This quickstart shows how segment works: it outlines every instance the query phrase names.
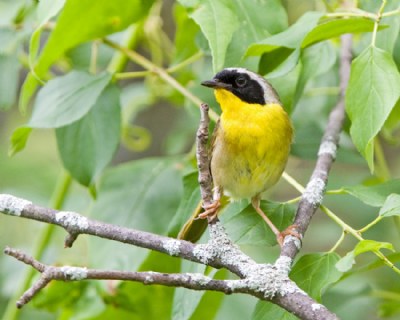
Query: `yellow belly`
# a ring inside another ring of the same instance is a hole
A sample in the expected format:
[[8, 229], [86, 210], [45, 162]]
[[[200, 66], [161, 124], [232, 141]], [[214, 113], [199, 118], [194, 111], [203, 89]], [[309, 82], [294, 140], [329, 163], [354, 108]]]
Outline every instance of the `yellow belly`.
[[261, 193], [276, 183], [279, 179], [285, 167], [288, 158], [292, 136], [292, 126], [286, 113], [280, 105], [274, 104], [263, 106], [255, 104], [245, 104], [239, 99], [224, 90], [220, 94], [217, 89], [216, 95], [223, 111], [221, 118], [220, 127], [217, 134], [213, 149], [211, 164], [211, 169], [215, 186], [222, 188], [226, 194], [235, 199], [251, 198]]

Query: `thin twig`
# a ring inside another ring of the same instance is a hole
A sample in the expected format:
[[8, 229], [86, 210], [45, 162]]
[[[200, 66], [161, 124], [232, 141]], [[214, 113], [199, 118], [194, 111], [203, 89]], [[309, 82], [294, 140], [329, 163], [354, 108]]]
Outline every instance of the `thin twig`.
[[41, 273], [41, 277], [21, 297], [16, 304], [19, 309], [26, 304], [49, 283], [53, 280], [64, 281], [75, 281], [95, 279], [98, 280], [119, 280], [140, 282], [144, 284], [159, 285], [178, 287], [182, 287], [195, 290], [206, 290], [219, 291], [228, 294], [236, 292], [244, 293], [248, 291], [244, 286], [240, 286], [237, 280], [215, 280], [201, 274], [185, 273], [180, 274], [176, 273], [169, 274], [149, 271], [150, 272], [136, 272], [109, 270], [105, 270], [89, 269], [80, 267], [66, 266], [58, 267], [43, 264], [19, 250], [7, 247], [4, 251], [4, 253], [32, 267]]
[[[297, 227], [298, 232], [303, 236], [310, 223], [311, 219], [322, 201], [327, 183], [328, 175], [336, 156], [340, 133], [342, 130], [345, 114], [344, 101], [345, 93], [348, 83], [350, 74], [352, 38], [351, 34], [341, 35], [341, 43], [340, 78], [340, 96], [338, 102], [330, 114], [327, 126], [319, 148], [318, 157], [314, 170], [300, 201], [297, 211], [294, 223]], [[281, 256], [287, 256], [293, 259], [297, 254], [300, 248], [292, 241], [288, 241], [284, 243], [281, 252]]]
[[[17, 307], [21, 308], [37, 295], [44, 287], [52, 281], [71, 281], [94, 280], [118, 280], [138, 282], [148, 285], [159, 285], [175, 287], [181, 287], [194, 290], [206, 290], [222, 292], [226, 294], [239, 293], [243, 293], [250, 294], [262, 300], [268, 300], [262, 291], [251, 288], [248, 281], [243, 279], [235, 280], [215, 280], [201, 274], [195, 273], [162, 273], [149, 271], [147, 272], [136, 272], [109, 270], [88, 269], [83, 267], [65, 266], [59, 267], [43, 264], [37, 261], [32, 257], [18, 250], [7, 247], [4, 251], [7, 255], [11, 256], [31, 266], [41, 273], [39, 280], [21, 296], [17, 303]], [[313, 317], [309, 316], [303, 319], [338, 319], [325, 313], [326, 309], [323, 306], [316, 303], [309, 297], [300, 291], [291, 292], [293, 301], [286, 299], [281, 295], [272, 298], [272, 302], [284, 304], [297, 303], [300, 309], [308, 310], [312, 304], [311, 310]], [[285, 284], [289, 287], [293, 283], [289, 281]]]
[[378, 30], [379, 25], [382, 17], [383, 11], [387, 3], [387, 0], [381, 0], [382, 2], [380, 7], [376, 15], [373, 32], [372, 31], [371, 46], [373, 46], [374, 47], [376, 43], [376, 38]]
[[[209, 124], [210, 120], [208, 112], [209, 112], [209, 106], [206, 104], [201, 104], [200, 109], [201, 113], [200, 124], [197, 132], [196, 139], [196, 153], [199, 175], [198, 179], [200, 187], [201, 195], [203, 201], [202, 206], [205, 208], [209, 207], [213, 202], [212, 183], [212, 179], [210, 167], [210, 162], [208, 148], [209, 128]], [[216, 223], [219, 221], [217, 216], [212, 217], [207, 217], [209, 224]]]

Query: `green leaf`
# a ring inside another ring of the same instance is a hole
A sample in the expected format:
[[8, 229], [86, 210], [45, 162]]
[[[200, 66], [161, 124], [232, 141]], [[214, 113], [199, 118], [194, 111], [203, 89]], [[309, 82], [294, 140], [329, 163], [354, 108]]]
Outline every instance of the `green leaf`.
[[[366, 271], [374, 270], [383, 266], [385, 266], [385, 263], [381, 258], [375, 257], [375, 260], [371, 261], [373, 262], [368, 263], [355, 271], [353, 272], [360, 273]], [[396, 252], [394, 253], [385, 255], [388, 259], [390, 261], [393, 263], [396, 263], [400, 261], [400, 253]]]
[[19, 78], [19, 72], [20, 66], [16, 55], [15, 53], [11, 55], [6, 55], [0, 54], [0, 106], [0, 110], [4, 110], [8, 109], [13, 106], [16, 101], [17, 95], [18, 86]]
[[305, 291], [312, 297], [318, 301], [321, 301], [321, 297], [324, 291], [332, 284], [339, 280], [342, 274], [340, 271], [335, 268], [335, 264], [338, 262], [340, 257], [335, 253], [315, 253], [313, 254], [306, 254], [299, 259], [294, 266], [290, 274], [291, 279], [298, 284], [299, 287]]
[[400, 214], [400, 195], [398, 194], [393, 194], [389, 195], [379, 212], [379, 215], [384, 217], [395, 216], [399, 216]]
[[242, 59], [249, 45], [259, 41], [276, 33], [281, 32], [287, 28], [287, 14], [280, 0], [268, 0], [264, 1], [250, 0], [234, 0], [232, 3], [240, 25], [233, 35], [232, 40], [228, 48], [229, 53], [226, 57], [226, 66], [241, 65], [254, 70], [256, 69], [256, 59], [248, 59], [244, 61]]
[[[248, 37], [254, 40], [264, 36], [267, 36], [281, 32], [288, 27], [287, 14], [280, 0], [267, 0], [263, 1], [251, 0], [234, 0], [235, 11], [239, 18], [242, 27], [248, 29], [250, 33]], [[243, 34], [245, 32], [241, 29]], [[240, 32], [238, 29], [236, 33]]]
[[[176, 213], [182, 196], [182, 164], [177, 158], [153, 158], [133, 161], [105, 170], [99, 185], [97, 199], [91, 209], [92, 216], [100, 220], [114, 224], [164, 235], [168, 232], [169, 223]], [[90, 252], [93, 264], [103, 268], [122, 268], [132, 270], [134, 264], [142, 259], [147, 254], [147, 250], [122, 244], [116, 251], [115, 243], [99, 239], [91, 238], [91, 242], [96, 249]]]
[[337, 262], [335, 266], [336, 266], [337, 270], [341, 272], [346, 272], [350, 270], [355, 263], [355, 260], [354, 251], [349, 251], [348, 253]]
[[50, 128], [56, 128], [67, 125], [82, 118], [90, 110], [97, 100], [100, 95], [111, 79], [111, 74], [105, 73], [94, 75], [79, 71], [73, 71], [68, 74], [49, 81], [40, 91], [36, 99], [32, 117], [27, 125], [31, 127]]
[[[268, 80], [271, 84], [277, 91], [279, 95], [280, 99], [283, 104], [284, 108], [288, 114], [292, 114], [293, 101], [300, 71], [300, 65], [297, 65], [293, 70], [281, 77], [273, 78], [268, 78]], [[296, 143], [298, 140], [298, 132], [296, 132]], [[315, 157], [315, 151], [313, 155]]]
[[343, 34], [349, 33], [353, 33], [372, 32], [374, 27], [374, 21], [368, 19], [364, 19], [353, 17], [348, 18], [344, 19], [331, 20], [317, 25], [314, 29], [310, 31], [304, 39], [301, 44], [302, 48], [310, 46], [318, 42], [337, 37]]
[[121, 120], [119, 100], [120, 93], [116, 86], [110, 85], [103, 91], [90, 111], [81, 119], [67, 126], [61, 127], [56, 130], [56, 134], [59, 152], [65, 167], [77, 181], [86, 186], [89, 186], [111, 160], [119, 144], [120, 132], [120, 124]]
[[[193, 319], [193, 316], [196, 311], [197, 310], [201, 309], [199, 305], [200, 303], [209, 292], [205, 291], [188, 290], [183, 288], [176, 288], [174, 296], [172, 314], [172, 320], [180, 320]], [[206, 266], [183, 260], [181, 264], [181, 273], [197, 273], [204, 274], [213, 279], [218, 270], [216, 269], [212, 269], [208, 273]], [[216, 298], [213, 304], [217, 303], [218, 307], [221, 299]], [[209, 312], [212, 307], [211, 303], [206, 305]], [[204, 312], [200, 312], [202, 313], [201, 319], [204, 319]], [[210, 316], [205, 318], [211, 318]]]
[[[400, 295], [397, 290], [395, 291], [392, 290], [388, 291], [379, 291], [378, 295], [383, 296], [384, 300], [385, 301], [380, 304], [378, 313], [381, 318], [381, 319], [393, 317], [391, 318], [395, 319], [396, 314], [397, 318], [400, 313]], [[386, 300], [385, 298], [386, 295]]]
[[[97, 1], [94, 7], [93, 2], [89, 0], [68, 0], [57, 21], [56, 26], [51, 34], [34, 66], [33, 67], [29, 77], [25, 80], [21, 94], [20, 109], [25, 111], [29, 101], [40, 83], [39, 79], [44, 79], [50, 66], [67, 51], [86, 41], [103, 37], [110, 34], [123, 30], [131, 24], [138, 21], [146, 15], [153, 2], [152, 0], [117, 0], [113, 1], [101, 0]], [[32, 53], [30, 53], [30, 61], [36, 57], [39, 42], [40, 30], [32, 36], [31, 45]], [[60, 4], [43, 11], [43, 17], [46, 18], [55, 12], [59, 8]]]
[[259, 301], [256, 305], [251, 318], [253, 320], [297, 320], [298, 318], [292, 314], [280, 307], [276, 305], [269, 302], [263, 301]]
[[368, 252], [370, 251], [375, 252], [373, 251], [378, 251], [381, 249], [387, 249], [393, 251], [394, 251], [393, 245], [391, 243], [385, 242], [380, 242], [372, 240], [361, 240], [356, 246], [354, 250], [354, 256], [356, 256], [362, 253]]
[[[98, 319], [169, 319], [172, 309], [172, 305], [173, 295], [175, 288], [171, 287], [156, 285], [143, 286], [143, 283], [124, 281], [123, 280], [113, 292], [105, 292], [103, 298], [107, 304], [114, 305], [117, 309], [127, 311], [132, 313], [130, 316], [113, 318], [104, 316]], [[138, 271], [152, 271], [168, 273], [174, 273], [179, 272], [179, 260], [170, 256], [153, 251], [148, 256], [146, 260], [141, 265]]]
[[10, 142], [10, 147], [8, 152], [9, 156], [12, 156], [25, 148], [26, 143], [32, 130], [32, 128], [26, 127], [20, 127], [16, 129], [15, 129], [11, 137]]
[[105, 307], [104, 302], [98, 291], [95, 282], [83, 281], [64, 282], [62, 281], [53, 281], [36, 296], [32, 301], [34, 308], [48, 311], [58, 315], [58, 319], [68, 319], [72, 320], [93, 319], [97, 315], [104, 312]]
[[42, 290], [34, 300], [34, 306], [37, 308], [42, 308], [52, 312], [60, 311], [64, 308], [72, 307], [76, 305], [79, 301], [80, 297], [85, 294], [85, 292], [90, 282], [84, 281], [77, 281], [69, 282], [57, 281], [53, 281], [43, 290]]
[[[265, 75], [269, 78], [273, 78], [280, 77], [287, 74], [295, 68], [298, 62], [300, 55], [301, 50], [297, 49], [293, 50], [285, 48], [280, 48], [269, 53], [263, 54], [260, 60], [259, 67], [259, 73]], [[275, 57], [279, 57], [283, 53], [282, 57], [275, 60]], [[279, 61], [283, 58], [282, 62]]]
[[26, 114], [28, 107], [29, 104], [33, 95], [35, 94], [36, 90], [40, 83], [38, 79], [31, 73], [33, 72], [29, 72], [26, 77], [23, 83], [20, 94], [19, 99], [19, 109], [22, 114]]
[[391, 243], [374, 241], [375, 240], [361, 240], [356, 246], [354, 250], [350, 251], [336, 263], [336, 268], [342, 272], [346, 272], [350, 270], [355, 263], [355, 257], [360, 254], [371, 251], [373, 252], [382, 249], [388, 249], [394, 251], [393, 245]]
[[400, 179], [394, 179], [383, 183], [370, 186], [359, 185], [353, 186], [346, 186], [342, 188], [345, 192], [354, 196], [363, 202], [371, 206], [378, 207], [383, 206], [388, 196], [393, 193], [400, 193]]
[[[255, 211], [251, 205], [248, 205], [240, 211], [229, 213], [222, 212], [221, 219], [231, 238], [235, 243], [242, 244], [247, 244], [265, 246], [272, 246], [276, 244], [276, 237], [275, 235], [264, 221]], [[262, 201], [261, 206], [262, 209], [279, 230], [284, 230], [293, 220], [295, 214], [295, 210], [293, 206], [282, 203], [277, 203]]]
[[[385, 131], [391, 133], [391, 132], [396, 130], [400, 125], [400, 99], [399, 99], [394, 107], [391, 112], [386, 121], [384, 125], [384, 128], [388, 131]], [[394, 138], [393, 136], [394, 141], [397, 141], [395, 136]]]
[[43, 49], [41, 54], [35, 67], [36, 74], [40, 77], [46, 72], [53, 62], [57, 60], [64, 52], [86, 41], [102, 37], [125, 29], [126, 27], [144, 17], [147, 13], [153, 1], [145, 0], [116, 0], [112, 1], [104, 0], [97, 0], [95, 7], [92, 0], [68, 0], [57, 21], [56, 26]]
[[[170, 224], [168, 232], [169, 236], [176, 237], [179, 231], [182, 227], [188, 220], [192, 218], [192, 215], [196, 210], [201, 200], [201, 196], [199, 188], [198, 177], [197, 171], [184, 176], [183, 179], [183, 195], [179, 205], [179, 207], [173, 219]], [[203, 227], [198, 230], [195, 226], [191, 226], [191, 228], [194, 227], [193, 231], [195, 234], [185, 239], [192, 241], [196, 241], [193, 239], [197, 238], [197, 231], [201, 232], [200, 237], [203, 232]], [[196, 224], [198, 223], [200, 227], [202, 226], [204, 221], [200, 220], [196, 220], [191, 223]]]
[[301, 17], [297, 22], [284, 31], [278, 34], [272, 36], [254, 44], [249, 47], [246, 53], [246, 57], [253, 56], [261, 56], [258, 69], [260, 74], [267, 74], [269, 78], [274, 78], [282, 76], [294, 69], [298, 62], [301, 53], [300, 46], [302, 40], [305, 36], [317, 23], [322, 14], [315, 12], [308, 12]]
[[[231, 41], [233, 33], [239, 26], [238, 19], [233, 8], [232, 1], [228, 0], [212, 1], [214, 0], [203, 0], [191, 15], [194, 21], [199, 25], [202, 32], [208, 41], [212, 53], [213, 69], [215, 73], [223, 68], [224, 66], [225, 59], [228, 46]], [[181, 2], [184, 6], [186, 4]]]
[[[175, 291], [173, 304], [172, 317], [173, 320], [185, 320], [190, 318], [196, 309], [205, 291], [201, 291], [189, 290], [182, 288], [177, 288]], [[197, 264], [184, 260], [183, 260], [181, 266], [180, 273], [199, 273], [204, 274], [206, 267], [205, 265]]]
[[317, 24], [319, 20], [323, 13], [317, 12], [308, 12], [286, 30], [278, 34], [272, 36], [250, 46], [247, 51], [246, 56], [258, 56], [268, 52], [270, 52], [280, 47], [284, 47], [294, 49], [299, 48], [304, 38]]
[[394, 62], [390, 54], [387, 52], [375, 47], [370, 47], [366, 49], [352, 62], [351, 73], [345, 101], [346, 105], [346, 110], [352, 122], [350, 132], [354, 143], [359, 151], [367, 161], [371, 171], [375, 170], [373, 159], [374, 151], [373, 147], [374, 137], [378, 134], [398, 99], [400, 95], [400, 75]]
[[[206, 291], [203, 296], [195, 311], [190, 319], [190, 320], [194, 320], [215, 319], [219, 317], [224, 320], [224, 316], [221, 317], [221, 304], [225, 301], [226, 295], [220, 293], [215, 291]], [[208, 266], [205, 273], [206, 275], [218, 280], [225, 280], [229, 277], [228, 272], [226, 269], [215, 270], [209, 267]], [[186, 290], [186, 294], [188, 294], [188, 290]]]
[[174, 65], [186, 59], [195, 54], [198, 50], [195, 40], [196, 36], [199, 31], [199, 27], [188, 15], [186, 10], [180, 5], [176, 4], [174, 8], [174, 14], [176, 26], [175, 39], [175, 48]]
[[324, 42], [305, 49], [302, 53], [301, 58], [302, 65], [300, 75], [297, 84], [296, 91], [293, 103], [295, 107], [303, 93], [305, 88], [307, 84], [312, 78], [318, 74], [322, 74], [328, 70], [332, 67], [336, 60], [336, 54], [334, 49], [332, 45], [328, 42]]

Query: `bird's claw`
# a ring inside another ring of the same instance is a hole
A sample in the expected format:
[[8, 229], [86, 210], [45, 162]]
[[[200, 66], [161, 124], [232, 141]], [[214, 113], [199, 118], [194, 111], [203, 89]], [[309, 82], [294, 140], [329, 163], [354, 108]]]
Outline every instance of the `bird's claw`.
[[297, 231], [298, 227], [298, 226], [294, 224], [295, 225], [291, 225], [277, 235], [277, 241], [282, 249], [284, 241], [284, 240], [286, 236], [290, 235], [295, 237], [301, 241], [302, 239], [302, 235]]
[[206, 206], [204, 206], [205, 211], [199, 214], [197, 218], [195, 219], [205, 219], [207, 218], [209, 222], [214, 220], [217, 216], [218, 212], [219, 207], [220, 209], [221, 204], [219, 200], [215, 200], [214, 202]]

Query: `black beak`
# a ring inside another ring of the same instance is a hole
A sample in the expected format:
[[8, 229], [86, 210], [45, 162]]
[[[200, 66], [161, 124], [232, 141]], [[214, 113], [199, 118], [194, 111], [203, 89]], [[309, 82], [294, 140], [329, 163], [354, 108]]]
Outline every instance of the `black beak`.
[[225, 83], [220, 81], [217, 79], [213, 79], [211, 80], [207, 80], [202, 82], [201, 85], [212, 88], [216, 88], [231, 89], [231, 85]]

